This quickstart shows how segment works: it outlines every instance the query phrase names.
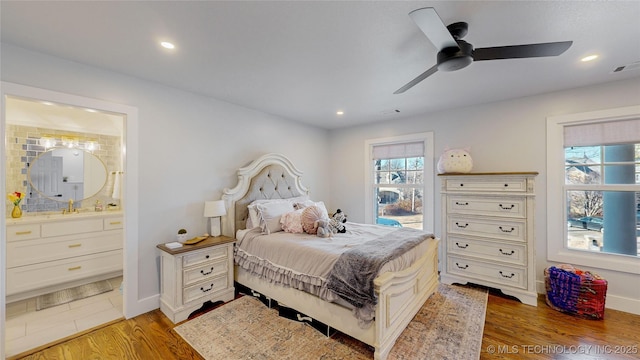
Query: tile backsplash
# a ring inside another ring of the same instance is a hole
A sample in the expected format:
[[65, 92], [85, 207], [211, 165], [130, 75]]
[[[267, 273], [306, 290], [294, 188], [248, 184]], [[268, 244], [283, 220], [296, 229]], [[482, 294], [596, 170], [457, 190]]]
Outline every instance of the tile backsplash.
[[[34, 189], [28, 179], [28, 168], [33, 161], [47, 150], [38, 141], [44, 135], [70, 135], [85, 138], [97, 139], [100, 149], [91, 152], [105, 164], [107, 172], [107, 183], [97, 195], [76, 203], [76, 207], [92, 208], [96, 200], [100, 200], [105, 205], [111, 202], [120, 202], [111, 198], [115, 176], [115, 172], [122, 171], [121, 137], [88, 133], [74, 132], [11, 124], [6, 124], [6, 142], [7, 146], [6, 173], [6, 188], [8, 192], [18, 191], [26, 193], [26, 198], [21, 202], [22, 212], [55, 211], [67, 207], [67, 199], [58, 201], [47, 198]], [[13, 205], [7, 201], [7, 216], [10, 216], [10, 212]]]

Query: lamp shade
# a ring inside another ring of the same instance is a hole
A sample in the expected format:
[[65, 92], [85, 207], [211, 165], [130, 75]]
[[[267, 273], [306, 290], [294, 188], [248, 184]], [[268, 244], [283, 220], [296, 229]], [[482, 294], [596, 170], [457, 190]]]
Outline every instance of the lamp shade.
[[226, 215], [226, 211], [225, 202], [222, 200], [219, 200], [215, 201], [207, 201], [205, 202], [204, 211], [204, 217], [217, 217]]

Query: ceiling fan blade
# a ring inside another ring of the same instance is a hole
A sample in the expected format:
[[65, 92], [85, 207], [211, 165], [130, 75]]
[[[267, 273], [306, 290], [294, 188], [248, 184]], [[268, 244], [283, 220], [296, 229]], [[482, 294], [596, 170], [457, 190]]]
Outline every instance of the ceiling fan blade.
[[438, 65], [434, 65], [434, 66], [427, 70], [411, 81], [399, 89], [394, 92], [394, 94], [399, 94], [403, 93], [417, 84], [436, 72], [437, 72], [438, 68]]
[[522, 58], [557, 56], [563, 53], [572, 45], [572, 41], [565, 41], [563, 42], [558, 42], [520, 45], [495, 47], [481, 48], [474, 49], [472, 55], [474, 61], [493, 60], [499, 59]]
[[452, 47], [458, 47], [457, 43], [444, 24], [433, 7], [427, 7], [414, 10], [409, 13], [409, 15], [426, 36], [436, 47], [439, 51], [445, 48]]

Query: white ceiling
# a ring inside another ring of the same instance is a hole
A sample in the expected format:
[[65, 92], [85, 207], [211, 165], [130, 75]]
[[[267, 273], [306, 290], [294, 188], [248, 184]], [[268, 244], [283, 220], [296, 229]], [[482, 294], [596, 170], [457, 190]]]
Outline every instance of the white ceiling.
[[[612, 73], [613, 68], [640, 61], [640, 1], [587, 2], [583, 1], [194, 1], [170, 1], [38, 2], [2, 0], [0, 4], [2, 41], [49, 54], [224, 100], [285, 118], [330, 129], [396, 118], [640, 76], [640, 70]], [[395, 96], [393, 92], [434, 64], [437, 51], [407, 14], [413, 9], [434, 6], [445, 24], [460, 21], [469, 22], [469, 32], [465, 39], [476, 47], [484, 47], [572, 40], [573, 46], [559, 57], [482, 61], [456, 72], [438, 72], [405, 93]], [[176, 49], [169, 52], [158, 45], [161, 40], [174, 41]], [[581, 63], [580, 58], [593, 53], [601, 55], [595, 62]], [[345, 114], [337, 117], [336, 110], [343, 110]]]

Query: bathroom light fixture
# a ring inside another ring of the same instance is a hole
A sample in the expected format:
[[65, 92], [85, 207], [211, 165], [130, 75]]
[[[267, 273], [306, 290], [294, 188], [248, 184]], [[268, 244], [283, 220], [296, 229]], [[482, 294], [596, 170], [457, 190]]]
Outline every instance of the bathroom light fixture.
[[597, 57], [598, 59], [598, 55], [593, 54], [593, 55], [586, 56], [581, 59], [582, 62], [588, 62], [596, 59]]
[[340, 111], [342, 110], [338, 111], [337, 110], [336, 115], [343, 115], [344, 113], [344, 111]]
[[91, 138], [87, 138], [79, 136], [71, 135], [57, 135], [45, 134], [39, 138], [39, 144], [46, 149], [60, 147], [73, 148], [81, 150], [85, 150], [91, 152], [100, 149], [100, 145], [97, 139]]
[[220, 217], [226, 215], [226, 209], [225, 204], [223, 200], [217, 200], [215, 201], [206, 201], [205, 203], [203, 216], [206, 218], [210, 218], [210, 235], [215, 237], [221, 235], [221, 224]]

